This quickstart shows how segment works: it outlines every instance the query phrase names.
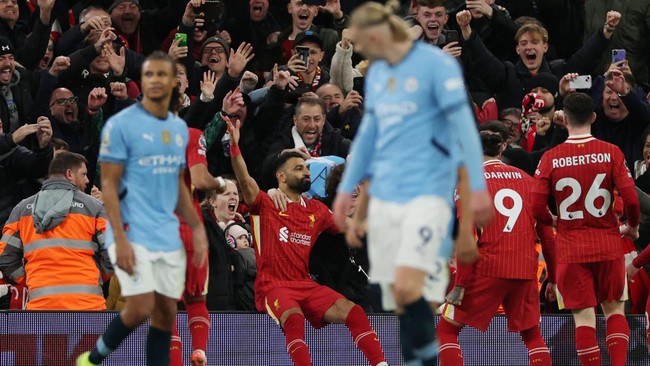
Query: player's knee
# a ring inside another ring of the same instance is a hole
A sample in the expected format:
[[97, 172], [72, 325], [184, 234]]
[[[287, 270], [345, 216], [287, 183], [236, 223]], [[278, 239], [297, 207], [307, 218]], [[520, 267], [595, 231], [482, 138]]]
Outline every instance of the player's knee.
[[606, 301], [601, 304], [601, 305], [603, 312], [607, 318], [608, 316], [619, 314], [620, 315], [624, 315], [625, 313], [625, 306], [624, 302], [618, 301]]
[[414, 302], [422, 296], [421, 289], [413, 284], [414, 283], [405, 282], [403, 283], [395, 283], [393, 287], [393, 293], [396, 304], [401, 307]]

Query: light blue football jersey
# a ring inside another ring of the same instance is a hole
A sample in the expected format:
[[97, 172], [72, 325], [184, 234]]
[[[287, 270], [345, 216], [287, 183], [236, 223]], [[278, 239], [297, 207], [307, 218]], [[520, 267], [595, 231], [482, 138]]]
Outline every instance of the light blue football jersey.
[[482, 166], [483, 155], [474, 116], [470, 106], [459, 63], [436, 47], [417, 42], [403, 59], [393, 66], [383, 60], [373, 61], [366, 77], [365, 115], [355, 139], [339, 191], [350, 193], [363, 178], [370, 178], [372, 182], [369, 192], [370, 196], [389, 202], [404, 203], [423, 195], [436, 195], [453, 203], [453, 192], [457, 183], [457, 171], [459, 166], [465, 166], [468, 170], [472, 191], [486, 190]]
[[[178, 201], [179, 175], [186, 163], [186, 148], [188, 141], [188, 129], [186, 123], [180, 118], [169, 113], [166, 119], [157, 118], [148, 112], [138, 103], [122, 111], [109, 119], [103, 128], [99, 159], [100, 162], [120, 164], [125, 166], [119, 189], [121, 216], [126, 229], [127, 238], [130, 242], [142, 245], [151, 251], [173, 251], [183, 248], [179, 231], [179, 222], [174, 212]], [[114, 243], [112, 228], [109, 224], [106, 243]]]

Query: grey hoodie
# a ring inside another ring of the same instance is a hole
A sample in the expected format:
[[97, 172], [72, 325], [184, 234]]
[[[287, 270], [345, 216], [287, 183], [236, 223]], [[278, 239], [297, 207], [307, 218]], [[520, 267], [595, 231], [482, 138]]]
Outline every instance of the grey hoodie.
[[74, 192], [78, 189], [75, 185], [63, 178], [51, 178], [45, 181], [40, 191], [35, 198], [32, 215], [36, 232], [40, 234], [45, 231], [53, 229], [65, 220], [70, 211], [73, 200]]

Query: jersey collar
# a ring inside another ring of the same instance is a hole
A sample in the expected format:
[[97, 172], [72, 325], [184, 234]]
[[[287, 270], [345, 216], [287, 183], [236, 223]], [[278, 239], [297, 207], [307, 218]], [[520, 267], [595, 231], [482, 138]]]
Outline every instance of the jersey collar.
[[483, 166], [500, 165], [504, 164], [503, 163], [501, 160], [497, 159], [490, 159], [492, 160], [488, 160], [483, 163]]
[[595, 139], [591, 134], [584, 134], [580, 135], [577, 135], [569, 136], [565, 142], [567, 143], [574, 144], [582, 144], [591, 141]]

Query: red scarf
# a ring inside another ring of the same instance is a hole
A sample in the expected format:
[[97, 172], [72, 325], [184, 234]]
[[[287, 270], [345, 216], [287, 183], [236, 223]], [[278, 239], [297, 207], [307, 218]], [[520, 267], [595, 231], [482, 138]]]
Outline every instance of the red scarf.
[[321, 134], [318, 139], [317, 143], [316, 143], [312, 149], [308, 148], [309, 153], [311, 157], [320, 157], [321, 144], [322, 140], [322, 134]]
[[[319, 85], [321, 77], [322, 70], [318, 65], [315, 71], [315, 75], [310, 88], [310, 91], [315, 92]], [[298, 73], [297, 75], [299, 79], [303, 84], [305, 81], [301, 73]]]

